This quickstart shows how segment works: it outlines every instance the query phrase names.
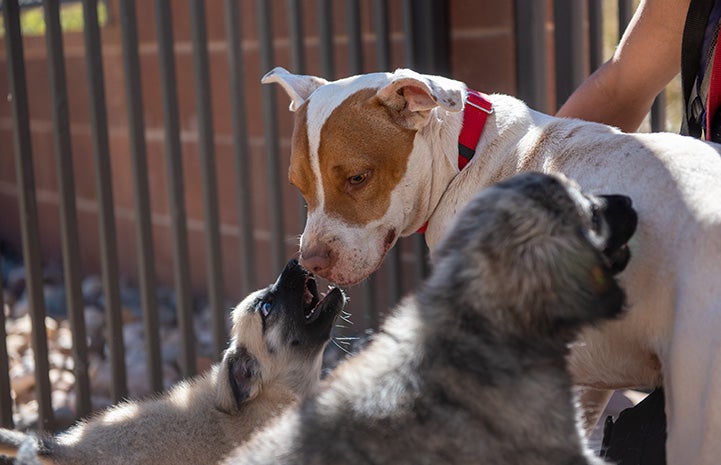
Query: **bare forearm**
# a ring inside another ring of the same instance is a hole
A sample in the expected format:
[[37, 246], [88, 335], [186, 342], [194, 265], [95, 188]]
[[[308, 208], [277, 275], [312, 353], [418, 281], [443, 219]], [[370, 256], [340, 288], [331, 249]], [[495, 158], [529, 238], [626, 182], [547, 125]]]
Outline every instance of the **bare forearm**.
[[628, 132], [637, 130], [651, 106], [655, 97], [680, 70], [682, 34], [689, 0], [642, 0], [611, 59], [589, 77], [571, 96], [558, 112], [558, 116], [573, 117], [610, 124]]

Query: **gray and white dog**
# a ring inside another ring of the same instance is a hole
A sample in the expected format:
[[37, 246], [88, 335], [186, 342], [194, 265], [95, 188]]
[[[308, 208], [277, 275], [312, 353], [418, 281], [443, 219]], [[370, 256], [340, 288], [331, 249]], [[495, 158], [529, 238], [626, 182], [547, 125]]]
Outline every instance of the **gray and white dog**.
[[571, 382], [565, 362], [571, 345], [582, 328], [620, 316], [626, 296], [612, 275], [624, 268], [630, 257], [625, 243], [636, 229], [636, 214], [628, 198], [621, 196], [586, 197], [568, 180], [529, 172], [483, 191], [464, 209], [436, 252], [432, 276], [394, 311], [366, 349], [339, 366], [321, 386], [319, 393], [286, 412], [226, 458], [225, 464], [485, 464], [602, 464], [586, 449], [578, 429]]

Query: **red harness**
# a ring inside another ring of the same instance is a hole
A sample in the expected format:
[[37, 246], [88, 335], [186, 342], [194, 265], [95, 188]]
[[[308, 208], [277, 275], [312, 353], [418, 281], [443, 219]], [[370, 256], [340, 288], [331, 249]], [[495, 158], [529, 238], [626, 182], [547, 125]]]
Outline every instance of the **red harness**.
[[[473, 157], [484, 128], [487, 118], [493, 111], [493, 106], [487, 95], [471, 89], [467, 89], [463, 118], [462, 128], [458, 140], [458, 166], [459, 170], [463, 170]], [[427, 222], [416, 232], [425, 233], [428, 224]]]
[[712, 58], [713, 62], [710, 71], [710, 81], [709, 85], [706, 105], [705, 138], [707, 140], [711, 140], [712, 132], [712, 120], [716, 115], [716, 111], [721, 105], [721, 47], [717, 44]]

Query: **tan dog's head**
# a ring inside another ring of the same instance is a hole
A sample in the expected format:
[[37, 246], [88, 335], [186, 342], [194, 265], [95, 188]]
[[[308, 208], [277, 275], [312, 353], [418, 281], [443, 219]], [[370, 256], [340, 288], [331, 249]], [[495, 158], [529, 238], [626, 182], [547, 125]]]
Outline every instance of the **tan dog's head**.
[[282, 68], [275, 68], [263, 78], [262, 83], [280, 83], [291, 98], [290, 110], [296, 111], [289, 174], [290, 182], [300, 190], [308, 206], [308, 217], [300, 246], [300, 262], [316, 274], [341, 285], [355, 284], [366, 278], [380, 266], [385, 255], [400, 235], [407, 235], [418, 229], [427, 218], [430, 183], [425, 165], [430, 162], [423, 156], [432, 149], [415, 136], [433, 127], [435, 111], [462, 111], [465, 87], [462, 83], [437, 76], [422, 75], [406, 69], [390, 73], [371, 73], [330, 82], [318, 77], [292, 74]]
[[335, 319], [345, 306], [346, 300], [344, 293], [338, 288], [332, 288], [323, 298], [319, 295], [315, 279], [295, 260], [291, 260], [273, 285], [248, 295], [233, 311], [232, 339], [220, 365], [220, 376], [226, 376], [228, 381], [217, 383], [217, 407], [228, 412], [235, 411], [245, 402], [258, 396], [264, 388], [272, 384], [291, 391], [301, 398], [307, 395], [317, 387], [320, 376], [323, 350], [329, 341]]

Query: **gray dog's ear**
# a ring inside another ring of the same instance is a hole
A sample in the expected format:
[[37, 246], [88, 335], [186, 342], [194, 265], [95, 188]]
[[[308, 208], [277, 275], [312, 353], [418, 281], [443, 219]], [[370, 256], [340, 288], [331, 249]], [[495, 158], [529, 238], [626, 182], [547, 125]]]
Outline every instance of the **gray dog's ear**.
[[314, 76], [293, 74], [281, 67], [276, 67], [265, 75], [261, 80], [262, 84], [276, 83], [280, 84], [287, 93], [291, 99], [291, 103], [289, 109], [293, 111], [297, 110], [308, 97], [319, 87], [328, 83], [325, 79]]
[[226, 353], [220, 366], [217, 382], [216, 404], [219, 409], [228, 412], [236, 410], [246, 401], [255, 398], [260, 389], [261, 374], [259, 361], [242, 345], [234, 350], [229, 349]]
[[440, 107], [448, 111], [461, 111], [466, 90], [463, 83], [439, 76], [424, 75], [408, 69], [398, 69], [391, 75], [389, 83], [377, 91], [377, 97], [386, 105], [400, 112], [403, 117], [401, 123], [411, 129], [419, 129], [427, 122], [430, 110], [436, 107]]

